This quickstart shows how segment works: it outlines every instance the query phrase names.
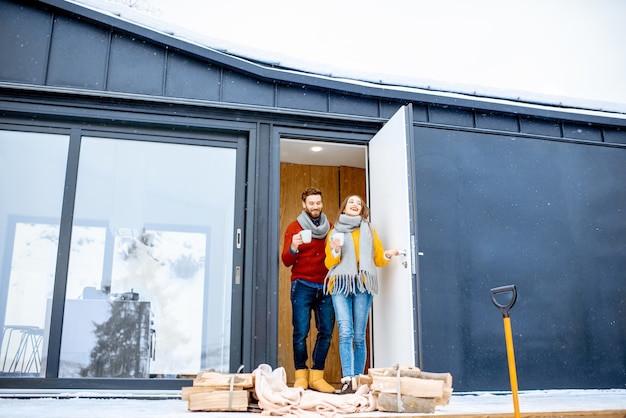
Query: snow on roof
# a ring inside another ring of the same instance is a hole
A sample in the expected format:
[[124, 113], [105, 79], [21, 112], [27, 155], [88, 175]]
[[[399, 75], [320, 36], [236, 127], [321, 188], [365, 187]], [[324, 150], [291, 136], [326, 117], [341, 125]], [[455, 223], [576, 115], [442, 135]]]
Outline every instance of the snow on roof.
[[498, 88], [484, 85], [468, 84], [429, 79], [400, 74], [385, 74], [345, 68], [322, 62], [302, 59], [282, 54], [274, 51], [264, 50], [205, 35], [186, 28], [178, 24], [155, 17], [145, 10], [137, 10], [119, 2], [123, 0], [66, 0], [66, 1], [127, 22], [171, 37], [190, 44], [216, 51], [257, 66], [288, 73], [305, 74], [310, 77], [328, 79], [370, 87], [431, 95], [435, 97], [448, 97], [514, 105], [533, 108], [553, 110], [557, 108], [572, 113], [601, 116], [626, 119], [626, 97], [622, 103], [546, 94], [540, 92]]

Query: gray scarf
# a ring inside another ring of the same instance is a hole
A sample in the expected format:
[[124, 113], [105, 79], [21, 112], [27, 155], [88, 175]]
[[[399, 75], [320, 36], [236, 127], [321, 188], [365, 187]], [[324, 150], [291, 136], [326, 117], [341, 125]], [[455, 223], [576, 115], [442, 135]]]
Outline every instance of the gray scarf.
[[[337, 223], [333, 228], [338, 232], [344, 232], [344, 243], [341, 249], [341, 261], [329, 270], [325, 280], [325, 289], [327, 294], [331, 279], [333, 280], [331, 294], [343, 293], [345, 296], [356, 293], [356, 290], [373, 294], [378, 293], [377, 272], [374, 262], [373, 243], [373, 235], [369, 223], [360, 216], [350, 216], [341, 214]], [[350, 233], [360, 227], [359, 250], [359, 262], [357, 267], [355, 247]]]
[[330, 229], [330, 225], [324, 213], [321, 213], [320, 218], [319, 226], [315, 224], [305, 211], [302, 211], [300, 215], [297, 217], [297, 221], [303, 229], [310, 229], [312, 232], [312, 237], [318, 239], [324, 239], [328, 233]]

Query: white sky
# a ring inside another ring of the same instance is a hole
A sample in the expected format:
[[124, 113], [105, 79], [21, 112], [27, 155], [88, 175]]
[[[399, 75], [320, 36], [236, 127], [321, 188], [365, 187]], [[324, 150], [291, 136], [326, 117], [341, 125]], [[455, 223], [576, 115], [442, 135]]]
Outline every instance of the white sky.
[[[292, 0], [133, 0], [154, 18], [177, 25], [170, 28], [177, 36], [184, 29], [205, 37], [202, 43], [238, 54], [316, 73], [431, 89], [535, 101], [626, 113], [626, 0], [614, 0], [318, 0], [311, 2]], [[119, 4], [127, 0], [74, 0], [82, 3]]]

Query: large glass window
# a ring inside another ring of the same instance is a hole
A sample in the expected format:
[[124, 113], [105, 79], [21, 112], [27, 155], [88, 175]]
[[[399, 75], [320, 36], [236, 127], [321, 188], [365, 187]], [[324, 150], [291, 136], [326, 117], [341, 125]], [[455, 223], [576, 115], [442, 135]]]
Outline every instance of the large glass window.
[[236, 149], [91, 137], [83, 137], [81, 145], [58, 377], [188, 377], [207, 367], [225, 372], [229, 369], [236, 160]]
[[5, 377], [38, 377], [46, 374], [42, 364], [44, 336], [48, 334], [46, 310], [47, 302], [52, 296], [59, 239], [60, 222], [69, 142], [69, 136], [28, 132], [0, 131], [0, 324], [2, 328], [0, 351], [0, 374]]

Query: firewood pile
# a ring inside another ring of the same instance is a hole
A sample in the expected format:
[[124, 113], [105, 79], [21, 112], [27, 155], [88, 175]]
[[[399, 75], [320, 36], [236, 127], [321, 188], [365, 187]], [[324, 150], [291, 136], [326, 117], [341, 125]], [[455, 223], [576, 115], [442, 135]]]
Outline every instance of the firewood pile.
[[375, 397], [377, 404], [377, 410], [391, 412], [426, 413], [434, 413], [437, 406], [444, 406], [448, 404], [453, 391], [452, 384], [452, 375], [448, 373], [435, 373], [422, 371], [418, 368], [410, 366], [397, 366], [388, 368], [370, 368], [367, 375], [361, 375], [359, 384], [368, 384], [370, 391]]
[[193, 381], [193, 386], [182, 387], [182, 399], [188, 401], [188, 411], [238, 411], [243, 412], [247, 411], [254, 394], [254, 378], [253, 374], [247, 373], [227, 374], [210, 371], [201, 371]]
[[[452, 393], [452, 375], [448, 373], [435, 373], [422, 371], [418, 368], [410, 366], [395, 366], [387, 368], [370, 368], [367, 375], [358, 375], [358, 386], [366, 385], [378, 411], [408, 413], [434, 413], [437, 406], [444, 406], [449, 403]], [[255, 391], [255, 376], [251, 373], [239, 373], [233, 374], [221, 373], [210, 370], [200, 372], [193, 381], [193, 386], [182, 387], [182, 399], [188, 402], [188, 411], [260, 412], [258, 401]], [[345, 395], [322, 394], [319, 396], [336, 396], [341, 397]]]

